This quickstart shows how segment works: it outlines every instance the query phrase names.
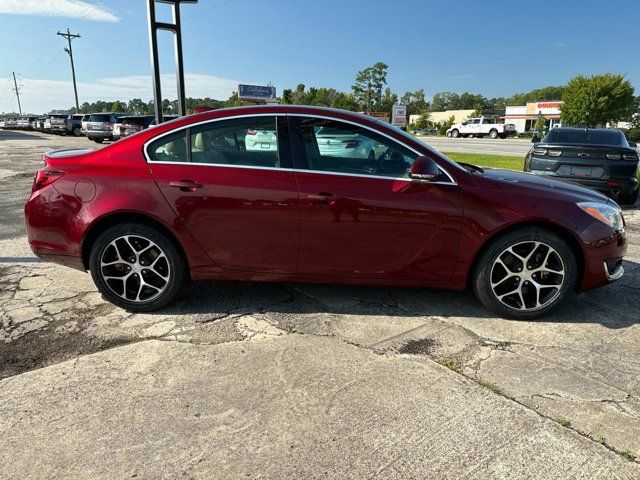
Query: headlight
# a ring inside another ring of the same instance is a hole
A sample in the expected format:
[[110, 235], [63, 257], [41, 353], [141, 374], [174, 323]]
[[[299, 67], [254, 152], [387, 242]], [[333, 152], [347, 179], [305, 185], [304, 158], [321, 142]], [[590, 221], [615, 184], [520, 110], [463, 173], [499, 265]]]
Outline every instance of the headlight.
[[597, 202], [581, 202], [576, 204], [584, 211], [593, 217], [617, 230], [620, 230], [624, 227], [624, 223], [621, 210], [618, 208], [609, 204]]

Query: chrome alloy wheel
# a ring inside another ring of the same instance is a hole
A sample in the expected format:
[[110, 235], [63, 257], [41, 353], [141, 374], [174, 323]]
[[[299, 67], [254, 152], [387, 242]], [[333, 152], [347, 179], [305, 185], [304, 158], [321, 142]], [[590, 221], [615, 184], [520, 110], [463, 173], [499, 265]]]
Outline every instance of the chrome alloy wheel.
[[165, 291], [169, 283], [171, 273], [169, 263], [165, 254], [157, 244], [140, 235], [128, 235], [118, 237], [109, 243], [102, 253], [100, 260], [100, 273], [105, 283], [112, 292], [124, 299], [131, 302], [148, 302], [155, 299]]
[[502, 252], [496, 259], [492, 267], [490, 278], [492, 291], [498, 300], [509, 308], [524, 311], [531, 311], [543, 308], [552, 302], [559, 295], [565, 280], [565, 267], [561, 258], [557, 251], [547, 244], [536, 241], [527, 241], [513, 245]]

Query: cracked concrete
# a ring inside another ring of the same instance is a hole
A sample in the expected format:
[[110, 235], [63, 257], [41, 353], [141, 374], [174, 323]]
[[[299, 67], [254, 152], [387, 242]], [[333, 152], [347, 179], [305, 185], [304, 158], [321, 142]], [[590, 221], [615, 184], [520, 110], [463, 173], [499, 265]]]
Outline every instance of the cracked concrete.
[[[640, 209], [625, 211], [630, 239], [625, 278], [609, 287], [581, 295], [574, 303], [541, 321], [523, 322], [494, 318], [469, 294], [396, 288], [208, 282], [197, 282], [184, 298], [162, 311], [151, 314], [130, 314], [101, 300], [88, 274], [38, 261], [27, 248], [21, 216], [15, 216], [15, 194], [10, 201], [5, 194], [17, 185], [25, 198], [30, 185], [30, 178], [19, 173], [0, 179], [0, 209], [7, 221], [0, 224], [0, 380], [0, 396], [38, 389], [49, 374], [67, 378], [70, 371], [62, 361], [94, 358], [86, 355], [110, 349], [102, 354], [121, 358], [115, 347], [132, 343], [130, 352], [146, 352], [134, 363], [128, 360], [126, 373], [138, 379], [156, 375], [159, 348], [146, 360], [149, 339], [184, 346], [172, 351], [179, 357], [190, 348], [210, 347], [214, 350], [191, 350], [185, 355], [207, 356], [214, 352], [241, 352], [258, 343], [268, 349], [272, 342], [282, 342], [303, 352], [307, 342], [327, 341], [331, 347], [311, 351], [333, 356], [334, 349], [354, 358], [373, 352], [378, 357], [446, 372], [431, 360], [459, 365], [460, 375], [449, 371], [446, 378], [480, 379], [497, 386], [506, 399], [523, 411], [535, 412], [555, 425], [553, 419], [563, 418], [571, 422], [568, 427], [555, 426], [533, 440], [517, 428], [534, 446], [539, 439], [564, 438], [562, 431], [576, 431], [588, 444], [568, 442], [591, 453], [589, 444], [604, 443], [611, 449], [640, 457], [640, 315], [638, 311], [640, 276]], [[40, 165], [35, 151], [46, 140], [38, 139], [34, 148], [13, 148], [19, 141], [0, 142], [0, 169], [35, 169]], [[509, 476], [504, 463], [495, 470], [494, 457], [482, 451], [476, 466], [460, 472], [460, 476]], [[400, 451], [395, 462], [391, 444], [377, 444], [387, 463], [372, 466], [367, 472], [387, 476], [400, 464], [407, 468], [407, 459]], [[211, 465], [210, 455], [202, 452], [183, 459], [189, 473], [197, 472], [202, 463]], [[400, 353], [408, 341], [429, 339], [426, 356]], [[345, 380], [343, 388], [350, 392], [347, 400], [353, 401], [363, 380], [362, 376]], [[393, 437], [416, 448], [421, 434], [404, 430]], [[18, 426], [36, 410], [24, 407], [26, 412], [7, 411]], [[366, 422], [384, 425], [387, 419], [370, 404], [366, 407], [374, 416]], [[417, 395], [429, 404], [438, 400], [425, 394], [426, 384], [413, 384]], [[429, 438], [442, 439], [450, 427], [445, 422]], [[244, 391], [243, 383], [254, 374], [243, 373], [232, 387]], [[248, 410], [242, 413], [252, 426], [261, 421]], [[467, 421], [476, 424], [471, 403], [465, 409]], [[54, 138], [54, 142], [74, 145], [85, 140]], [[286, 375], [296, 378], [304, 372], [289, 368]], [[247, 427], [234, 415], [234, 429]], [[497, 449], [500, 453], [514, 438], [501, 438], [506, 443]], [[329, 413], [337, 408], [334, 398], [326, 408]], [[447, 444], [451, 451], [461, 454], [460, 446]], [[224, 414], [215, 428], [224, 429]], [[73, 382], [52, 383], [54, 389]], [[51, 369], [18, 374], [47, 366]], [[51, 418], [52, 426], [65, 421]], [[91, 378], [114, 382], [94, 374]], [[265, 391], [267, 399], [278, 393]], [[331, 375], [341, 376], [344, 372], [336, 370]], [[278, 381], [289, 381], [279, 373]], [[302, 361], [300, 369], [311, 367]]]

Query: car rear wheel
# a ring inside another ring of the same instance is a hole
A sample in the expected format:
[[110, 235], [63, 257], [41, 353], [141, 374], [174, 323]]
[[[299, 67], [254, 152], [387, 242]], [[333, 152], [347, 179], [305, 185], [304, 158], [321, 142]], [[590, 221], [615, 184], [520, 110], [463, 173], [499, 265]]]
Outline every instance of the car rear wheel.
[[539, 228], [526, 228], [508, 233], [494, 241], [485, 251], [479, 260], [473, 276], [473, 291], [485, 307], [507, 318], [524, 319], [533, 319], [545, 315], [573, 294], [577, 279], [577, 264], [574, 252], [565, 241], [553, 232]]
[[104, 139], [102, 138], [93, 138], [93, 141], [100, 144], [101, 143], [103, 143]]
[[153, 228], [140, 224], [127, 223], [108, 228], [98, 236], [91, 250], [90, 259], [90, 266], [92, 277], [98, 289], [106, 300], [129, 311], [144, 312], [156, 310], [167, 305], [181, 292], [188, 282], [189, 274], [186, 262], [169, 238], [164, 234]]
[[76, 138], [77, 137], [81, 136], [82, 133], [80, 128], [77, 127], [73, 129], [73, 134]]

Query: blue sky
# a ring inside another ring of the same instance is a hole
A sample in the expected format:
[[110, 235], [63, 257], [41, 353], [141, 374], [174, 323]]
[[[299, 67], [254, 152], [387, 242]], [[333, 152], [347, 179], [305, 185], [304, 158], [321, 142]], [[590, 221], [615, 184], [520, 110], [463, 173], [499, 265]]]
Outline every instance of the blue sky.
[[[388, 85], [398, 93], [423, 87], [429, 97], [439, 91], [468, 91], [489, 96], [505, 96], [535, 88], [563, 83], [577, 73], [591, 74], [609, 71], [624, 73], [640, 91], [640, 43], [638, 39], [639, 1], [596, 1], [540, 0], [533, 2], [486, 0], [431, 1], [327, 0], [320, 2], [301, 0], [202, 0], [196, 5], [182, 6], [187, 95], [226, 98], [238, 82], [265, 84], [271, 81], [280, 92], [299, 83], [349, 90], [357, 71], [379, 60], [389, 64]], [[8, 79], [13, 70], [18, 76], [25, 111], [39, 112], [73, 105], [68, 56], [63, 50], [66, 40], [54, 34], [67, 28], [83, 37], [73, 42], [80, 101], [140, 97], [147, 100], [151, 97], [146, 8], [146, 0], [0, 0], [0, 112], [15, 110], [16, 104]], [[162, 34], [160, 45], [165, 98], [175, 98], [173, 51], [170, 33]], [[168, 6], [158, 4], [160, 18], [170, 20]]]

